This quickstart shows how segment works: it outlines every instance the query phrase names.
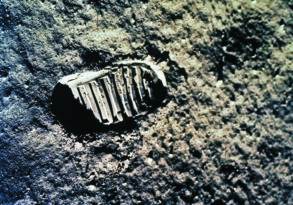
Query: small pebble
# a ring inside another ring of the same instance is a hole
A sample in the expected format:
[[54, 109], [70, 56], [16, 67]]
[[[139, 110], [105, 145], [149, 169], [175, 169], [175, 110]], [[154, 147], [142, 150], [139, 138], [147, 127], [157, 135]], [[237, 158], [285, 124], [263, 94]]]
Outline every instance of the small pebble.
[[3, 96], [2, 101], [5, 107], [6, 106], [10, 103], [10, 97], [4, 97]]
[[93, 185], [90, 185], [87, 187], [88, 191], [92, 192], [96, 192], [97, 191], [97, 187]]

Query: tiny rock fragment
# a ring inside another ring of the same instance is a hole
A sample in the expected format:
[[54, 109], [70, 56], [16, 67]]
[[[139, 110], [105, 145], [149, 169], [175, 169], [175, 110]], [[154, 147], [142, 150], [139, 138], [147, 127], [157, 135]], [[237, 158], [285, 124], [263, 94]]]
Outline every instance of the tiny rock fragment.
[[164, 74], [157, 65], [143, 61], [124, 61], [113, 64], [112, 66], [99, 71], [89, 71], [66, 76], [59, 80], [54, 89], [52, 99], [53, 111], [56, 115], [58, 119], [67, 125], [76, 128], [83, 124], [93, 127], [96, 127], [100, 125], [105, 126], [121, 123], [139, 116], [144, 115], [152, 109], [162, 103], [167, 93], [167, 84]]

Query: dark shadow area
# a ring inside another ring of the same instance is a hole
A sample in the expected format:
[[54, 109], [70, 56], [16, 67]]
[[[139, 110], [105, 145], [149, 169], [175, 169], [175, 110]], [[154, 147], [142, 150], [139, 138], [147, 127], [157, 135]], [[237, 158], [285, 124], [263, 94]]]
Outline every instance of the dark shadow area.
[[89, 131], [93, 129], [95, 123], [95, 119], [91, 112], [85, 109], [79, 104], [77, 100], [75, 100], [69, 88], [61, 84], [57, 84], [55, 88], [54, 89], [52, 97], [52, 111], [55, 115], [58, 121], [60, 121], [68, 131], [76, 133], [81, 133], [85, 131], [85, 130], [89, 130]]
[[103, 50], [86, 50], [82, 52], [81, 57], [83, 59], [84, 63], [85, 66], [102, 67], [108, 66], [111, 63], [115, 57], [109, 51]]
[[149, 55], [151, 55], [158, 63], [169, 60], [170, 59], [169, 54], [169, 52], [168, 51], [164, 51], [160, 50], [157, 46], [148, 41], [146, 41], [144, 46], [146, 49]]
[[165, 73], [166, 79], [169, 85], [175, 88], [180, 84], [186, 81], [188, 77], [188, 75], [185, 69], [186, 68], [181, 67], [178, 63], [170, 58], [170, 53], [167, 51], [163, 51], [161, 50], [155, 45], [150, 42], [147, 41], [144, 46], [146, 48], [148, 55], [152, 56], [156, 61], [158, 63], [164, 62], [165, 61], [169, 67], [169, 70]]
[[199, 53], [205, 56], [211, 63], [209, 70], [213, 72], [217, 76], [218, 80], [223, 80], [227, 79], [230, 72], [234, 74], [237, 69], [243, 69], [243, 66], [249, 62], [253, 70], [265, 69], [272, 72], [274, 69], [271, 65], [268, 60], [271, 56], [272, 52], [270, 45], [272, 44], [277, 47], [281, 47], [284, 46], [284, 42], [274, 35], [274, 31], [262, 17], [260, 14], [256, 14], [251, 12], [242, 13], [243, 17], [239, 20], [238, 17], [234, 17], [236, 22], [240, 23], [221, 30], [215, 30], [210, 34], [216, 39], [210, 47], [208, 44], [197, 44], [193, 45], [193, 50], [189, 53], [192, 55], [197, 55]]

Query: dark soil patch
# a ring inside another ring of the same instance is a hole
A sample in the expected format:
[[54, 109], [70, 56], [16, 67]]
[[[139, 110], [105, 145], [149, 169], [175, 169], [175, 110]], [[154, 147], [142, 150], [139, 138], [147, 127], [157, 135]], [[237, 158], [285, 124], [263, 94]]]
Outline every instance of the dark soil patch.
[[227, 78], [228, 73], [234, 73], [238, 69], [243, 69], [243, 66], [247, 64], [251, 69], [264, 69], [271, 70], [271, 66], [268, 60], [270, 57], [272, 52], [270, 46], [274, 42], [279, 46], [284, 45], [282, 41], [274, 37], [274, 30], [268, 26], [266, 21], [263, 20], [261, 14], [253, 12], [239, 14], [241, 17], [235, 17], [235, 27], [234, 25], [223, 30], [215, 30], [211, 35], [214, 39], [213, 43], [209, 46], [203, 45], [193, 45], [193, 51], [194, 55], [198, 51], [209, 60], [210, 64], [209, 70], [215, 73], [218, 79], [222, 80]]

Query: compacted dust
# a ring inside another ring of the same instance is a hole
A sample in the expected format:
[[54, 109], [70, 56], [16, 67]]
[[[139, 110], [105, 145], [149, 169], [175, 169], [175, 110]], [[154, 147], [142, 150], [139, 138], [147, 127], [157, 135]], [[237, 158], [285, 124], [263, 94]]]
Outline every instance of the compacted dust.
[[[209, 204], [217, 205], [226, 204], [293, 204], [293, 59], [293, 4], [292, 0], [140, 0], [0, 0], [0, 175], [0, 204], [194, 204], [198, 205]], [[58, 80], [66, 75], [89, 70], [96, 71], [115, 62], [123, 60], [143, 60], [147, 58], [151, 59], [160, 65], [167, 78], [169, 95], [166, 103], [148, 114], [137, 119], [128, 126], [91, 132], [73, 133], [66, 129], [52, 113], [51, 104], [52, 91]]]

